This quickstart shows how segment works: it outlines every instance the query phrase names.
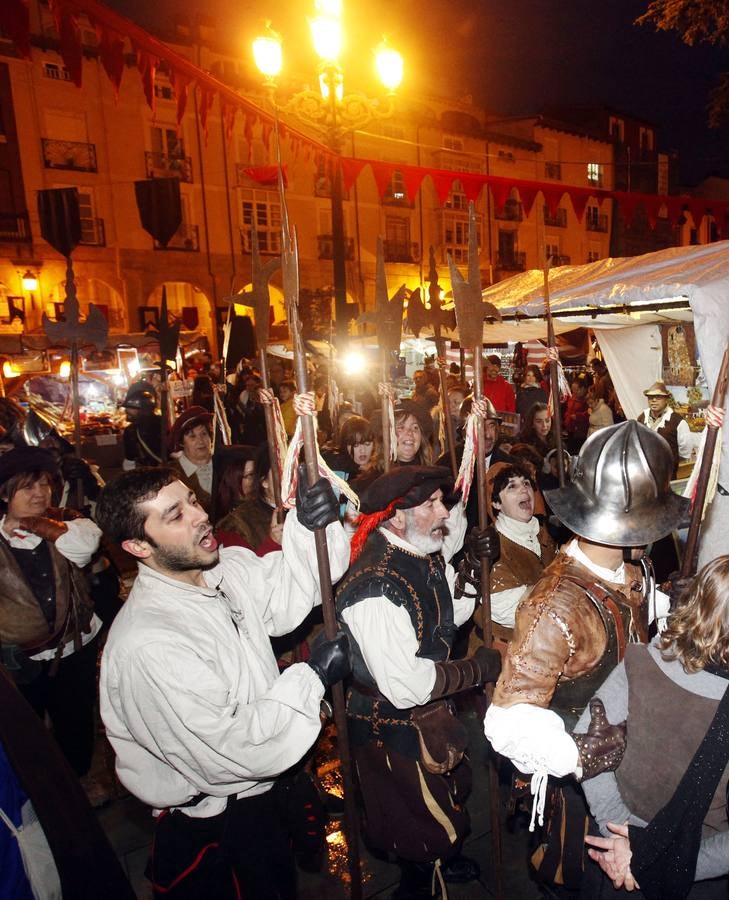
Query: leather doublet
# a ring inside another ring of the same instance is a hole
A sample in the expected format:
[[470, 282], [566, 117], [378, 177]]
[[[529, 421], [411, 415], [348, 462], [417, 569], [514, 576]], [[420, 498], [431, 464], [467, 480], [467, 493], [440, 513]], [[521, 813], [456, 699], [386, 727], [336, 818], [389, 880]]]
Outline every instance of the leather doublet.
[[370, 740], [379, 740], [413, 759], [419, 756], [417, 734], [411, 722], [411, 710], [394, 707], [380, 692], [364, 661], [361, 649], [347, 627], [341, 615], [344, 610], [368, 598], [383, 596], [396, 606], [401, 606], [408, 612], [419, 646], [416, 656], [438, 662], [448, 661], [457, 628], [454, 623], [452, 597], [445, 575], [445, 564], [441, 555], [425, 557], [411, 553], [391, 543], [377, 531], [370, 537], [362, 554], [337, 589], [336, 604], [340, 625], [349, 635], [354, 684], [348, 695], [347, 710], [350, 720], [350, 736], [355, 744], [363, 744]]
[[71, 587], [70, 581], [73, 576], [76, 590], [81, 593], [87, 603], [87, 593], [83, 575], [80, 570], [72, 572], [73, 568], [52, 544], [48, 543], [52, 560], [55, 592], [55, 621], [49, 625], [39, 603], [6, 542], [0, 539], [0, 564], [3, 568], [3, 577], [0, 581], [0, 643], [19, 645], [29, 650], [40, 645], [58, 643], [63, 634], [69, 614]]
[[503, 669], [494, 693], [493, 704], [503, 707], [526, 703], [544, 708], [551, 707], [570, 722], [580, 714], [599, 685], [622, 658], [627, 642], [644, 642], [647, 637], [641, 573], [638, 567], [626, 564], [626, 584], [618, 585], [598, 580], [589, 569], [561, 552], [545, 570], [542, 576], [517, 608], [513, 638], [508, 647]]

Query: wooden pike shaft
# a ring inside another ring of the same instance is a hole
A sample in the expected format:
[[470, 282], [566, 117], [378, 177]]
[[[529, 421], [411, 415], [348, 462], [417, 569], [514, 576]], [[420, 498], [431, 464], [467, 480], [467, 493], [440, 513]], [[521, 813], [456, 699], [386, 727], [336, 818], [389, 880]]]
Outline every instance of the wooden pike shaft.
[[[694, 573], [698, 543], [710, 472], [717, 439], [718, 428], [707, 424], [707, 435], [704, 447], [691, 514], [687, 540], [680, 572], [682, 577], [688, 577]], [[711, 403], [712, 406], [723, 409], [726, 397], [727, 385], [729, 378], [729, 344], [725, 350]]]
[[[355, 800], [355, 791], [349, 745], [345, 701], [343, 685], [341, 681], [332, 686], [334, 717], [338, 738], [338, 746], [343, 780], [345, 809], [344, 830], [347, 843], [348, 867], [351, 880], [350, 893], [352, 900], [359, 900], [362, 896], [358, 831], [358, 815]], [[330, 640], [334, 639], [338, 631], [330, 572], [326, 532], [324, 527], [314, 532], [321, 593], [325, 635]], [[313, 416], [302, 416], [302, 424], [307, 480], [310, 486], [319, 479], [316, 436]], [[292, 331], [296, 377], [299, 390], [304, 394], [308, 389], [308, 376], [301, 333], [293, 327]]]
[[[75, 455], [81, 459], [82, 454], [81, 448], [80, 402], [79, 379], [79, 354], [77, 341], [72, 341], [70, 349], [70, 364], [73, 410]], [[83, 510], [84, 491], [82, 479], [78, 478], [76, 482], [76, 506], [79, 511]]]
[[[489, 803], [491, 834], [491, 850], [495, 889], [495, 897], [499, 900], [503, 897], [502, 848], [500, 810], [500, 791], [495, 754], [490, 750], [488, 757]], [[478, 451], [476, 459], [477, 473], [477, 493], [479, 516], [479, 529], [484, 530], [488, 524], [485, 457], [483, 451], [485, 438], [483, 418], [477, 419]], [[483, 618], [483, 645], [491, 649], [493, 639], [490, 586], [490, 563], [488, 559], [481, 559], [481, 598]], [[474, 399], [479, 400], [483, 399], [483, 383], [482, 344], [477, 344], [473, 351], [474, 383]], [[493, 684], [489, 683], [485, 687], [487, 704], [491, 703], [494, 691]]]
[[[441, 402], [445, 424], [445, 431], [451, 468], [454, 479], [458, 476], [458, 465], [455, 447], [455, 430], [448, 400], [448, 393], [445, 373], [440, 365], [438, 365], [439, 376], [441, 395]], [[445, 340], [441, 337], [436, 335], [436, 354], [438, 359], [445, 358]]]
[[[555, 444], [557, 451], [559, 484], [561, 488], [565, 486], [565, 473], [563, 453], [562, 427], [559, 388], [558, 362], [550, 358], [550, 386], [553, 410], [553, 422], [552, 426], [555, 439]], [[544, 297], [548, 336], [548, 346], [550, 350], [556, 350], [556, 345], [550, 301], [549, 288], [549, 267], [547, 263], [544, 269]]]
[[[267, 439], [269, 450], [272, 487], [278, 518], [282, 512], [281, 489], [281, 475], [276, 454], [276, 442], [274, 416], [272, 407], [266, 402], [264, 409]], [[265, 389], [270, 389], [270, 382], [265, 347], [260, 347], [259, 352], [259, 360], [262, 383]]]
[[[382, 396], [381, 403], [382, 439], [383, 465], [384, 472], [388, 472], [391, 466], [391, 454], [389, 408], [389, 400], [386, 396]], [[383, 384], [389, 383], [388, 358], [388, 353], [386, 349], [382, 349], [382, 370], [381, 375]]]

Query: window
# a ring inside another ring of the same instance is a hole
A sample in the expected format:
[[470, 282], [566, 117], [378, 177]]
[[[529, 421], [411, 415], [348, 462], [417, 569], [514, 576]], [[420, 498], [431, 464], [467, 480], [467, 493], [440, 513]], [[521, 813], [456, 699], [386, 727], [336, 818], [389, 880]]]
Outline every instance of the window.
[[443, 136], [443, 148], [445, 149], [462, 152], [464, 148], [464, 143], [462, 138], [454, 135], [446, 135]]
[[61, 65], [47, 62], [43, 64], [43, 73], [45, 77], [55, 80], [70, 81], [70, 75], [67, 68]]
[[587, 181], [591, 186], [602, 187], [603, 183], [603, 168], [602, 164], [596, 163], [587, 163]]
[[588, 263], [596, 261], [601, 258], [601, 254], [600, 249], [598, 245], [590, 245], [587, 255], [587, 261]]
[[394, 170], [392, 176], [391, 181], [384, 193], [383, 198], [383, 203], [392, 205], [409, 206], [410, 204], [405, 183], [402, 172], [398, 170]]
[[447, 208], [464, 210], [468, 210], [468, 198], [464, 192], [462, 182], [459, 180], [455, 180], [452, 185], [451, 190], [446, 201], [445, 206]]
[[654, 134], [653, 130], [649, 128], [641, 127], [639, 133], [640, 149], [642, 153], [652, 152], [654, 148]]
[[250, 242], [251, 230], [255, 226], [257, 233], [260, 253], [272, 254], [279, 253], [281, 248], [281, 215], [278, 194], [273, 191], [242, 189], [242, 210], [244, 245], [249, 253], [251, 246]]
[[386, 262], [395, 262], [410, 263], [414, 262], [413, 249], [410, 240], [410, 223], [409, 219], [391, 216], [386, 216], [385, 225], [384, 257]]
[[380, 126], [381, 136], [397, 140], [403, 140], [405, 137], [405, 131], [403, 127], [389, 123], [382, 123]]
[[552, 259], [553, 264], [557, 265], [556, 261], [560, 256], [560, 248], [558, 243], [545, 243], [545, 259]]
[[170, 159], [184, 159], [185, 155], [184, 145], [184, 141], [175, 128], [162, 126], [158, 127], [151, 127], [151, 141], [153, 153], [160, 154]]
[[[468, 263], [469, 222], [467, 213], [443, 211], [442, 220], [442, 231], [441, 242], [444, 247], [444, 252], [450, 252], [455, 263], [463, 264]], [[479, 215], [477, 219], [477, 239], [480, 248], [481, 242], [481, 220]]]
[[620, 142], [624, 142], [624, 120], [614, 116], [610, 116], [609, 121], [609, 134], [612, 139]]
[[95, 206], [93, 194], [87, 189], [86, 190], [79, 188], [79, 206], [81, 225], [81, 244], [93, 246], [105, 246], [105, 241], [103, 225], [103, 221], [95, 216]]
[[515, 163], [515, 157], [513, 151], [499, 150], [498, 155], [499, 160], [504, 162]]

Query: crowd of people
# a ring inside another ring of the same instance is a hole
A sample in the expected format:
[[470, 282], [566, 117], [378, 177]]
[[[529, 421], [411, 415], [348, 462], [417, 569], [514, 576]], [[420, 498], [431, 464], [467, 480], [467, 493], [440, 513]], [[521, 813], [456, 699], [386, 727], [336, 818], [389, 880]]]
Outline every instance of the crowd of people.
[[[156, 897], [294, 898], [303, 794], [309, 815], [327, 799], [310, 765], [332, 684], [346, 679], [348, 727], [367, 845], [401, 866], [395, 900], [432, 896], [433, 886], [478, 878], [479, 866], [461, 852], [470, 826], [467, 804], [472, 777], [464, 710], [483, 718], [483, 744], [499, 754], [501, 773], [538, 832], [532, 862], [536, 879], [554, 896], [599, 897], [640, 889], [646, 897], [689, 896], [698, 878], [725, 896], [729, 856], [725, 684], [729, 673], [727, 556], [713, 562], [691, 583], [660, 590], [647, 553], [684, 524], [687, 503], [670, 489], [680, 460], [691, 456], [694, 444], [662, 381], [644, 389], [647, 407], [638, 420], [626, 422], [602, 360], [574, 376], [556, 434], [546, 367], [524, 366], [510, 384], [497, 354], [484, 360], [483, 398], [476, 398], [456, 365], [444, 377], [431, 365], [415, 372], [412, 396], [393, 399], [392, 464], [383, 459], [382, 386], [340, 403], [328, 371], [313, 372], [312, 393], [300, 396], [288, 362], [274, 359], [266, 392], [256, 365], [243, 361], [222, 388], [205, 372], [197, 376], [191, 404], [166, 428], [154, 383], [139, 381], [126, 392], [123, 472], [106, 483], [56, 432], [10, 401], [0, 401], [0, 548], [7, 574], [0, 591], [0, 670], [44, 722], [93, 803], [89, 782], [98, 704], [120, 784], [154, 812], [155, 840], [147, 872]], [[289, 439], [299, 416], [315, 413], [322, 459], [358, 496], [359, 506], [323, 477], [309, 485], [303, 468], [295, 479], [295, 502], [281, 503], [276, 457], [267, 443], [266, 409], [275, 397]], [[469, 415], [482, 425], [487, 528], [481, 528], [476, 485], [463, 503], [450, 462], [463, 460]], [[43, 790], [38, 773], [0, 755], [3, 809], [12, 789], [14, 817]], [[340, 633], [326, 638], [321, 627], [317, 531], [323, 529]], [[88, 896], [115, 895], [111, 868], [95, 874]], [[233, 443], [216, 437], [217, 394], [227, 415]], [[486, 647], [482, 594], [489, 591], [494, 645]], [[278, 639], [296, 631], [296, 653], [281, 653]], [[480, 698], [487, 683], [495, 686], [485, 718]], [[0, 715], [0, 748], [13, 746]], [[644, 776], [660, 739], [654, 777]], [[448, 447], [446, 408], [457, 444]], [[22, 899], [23, 868], [12, 870]], [[0, 829], [0, 855], [13, 850]]]

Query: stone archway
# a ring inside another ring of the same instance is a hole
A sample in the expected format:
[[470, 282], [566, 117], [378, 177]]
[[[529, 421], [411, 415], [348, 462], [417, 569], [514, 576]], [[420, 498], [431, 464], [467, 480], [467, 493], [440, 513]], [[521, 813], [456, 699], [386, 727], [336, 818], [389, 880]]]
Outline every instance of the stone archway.
[[183, 281], [167, 281], [154, 288], [148, 298], [147, 307], [142, 307], [138, 326], [144, 331], [144, 310], [155, 309], [159, 311], [162, 299], [162, 288], [166, 288], [168, 313], [181, 319], [183, 330], [194, 331], [199, 331], [205, 334], [210, 341], [214, 330], [210, 301], [206, 294], [194, 283]]

